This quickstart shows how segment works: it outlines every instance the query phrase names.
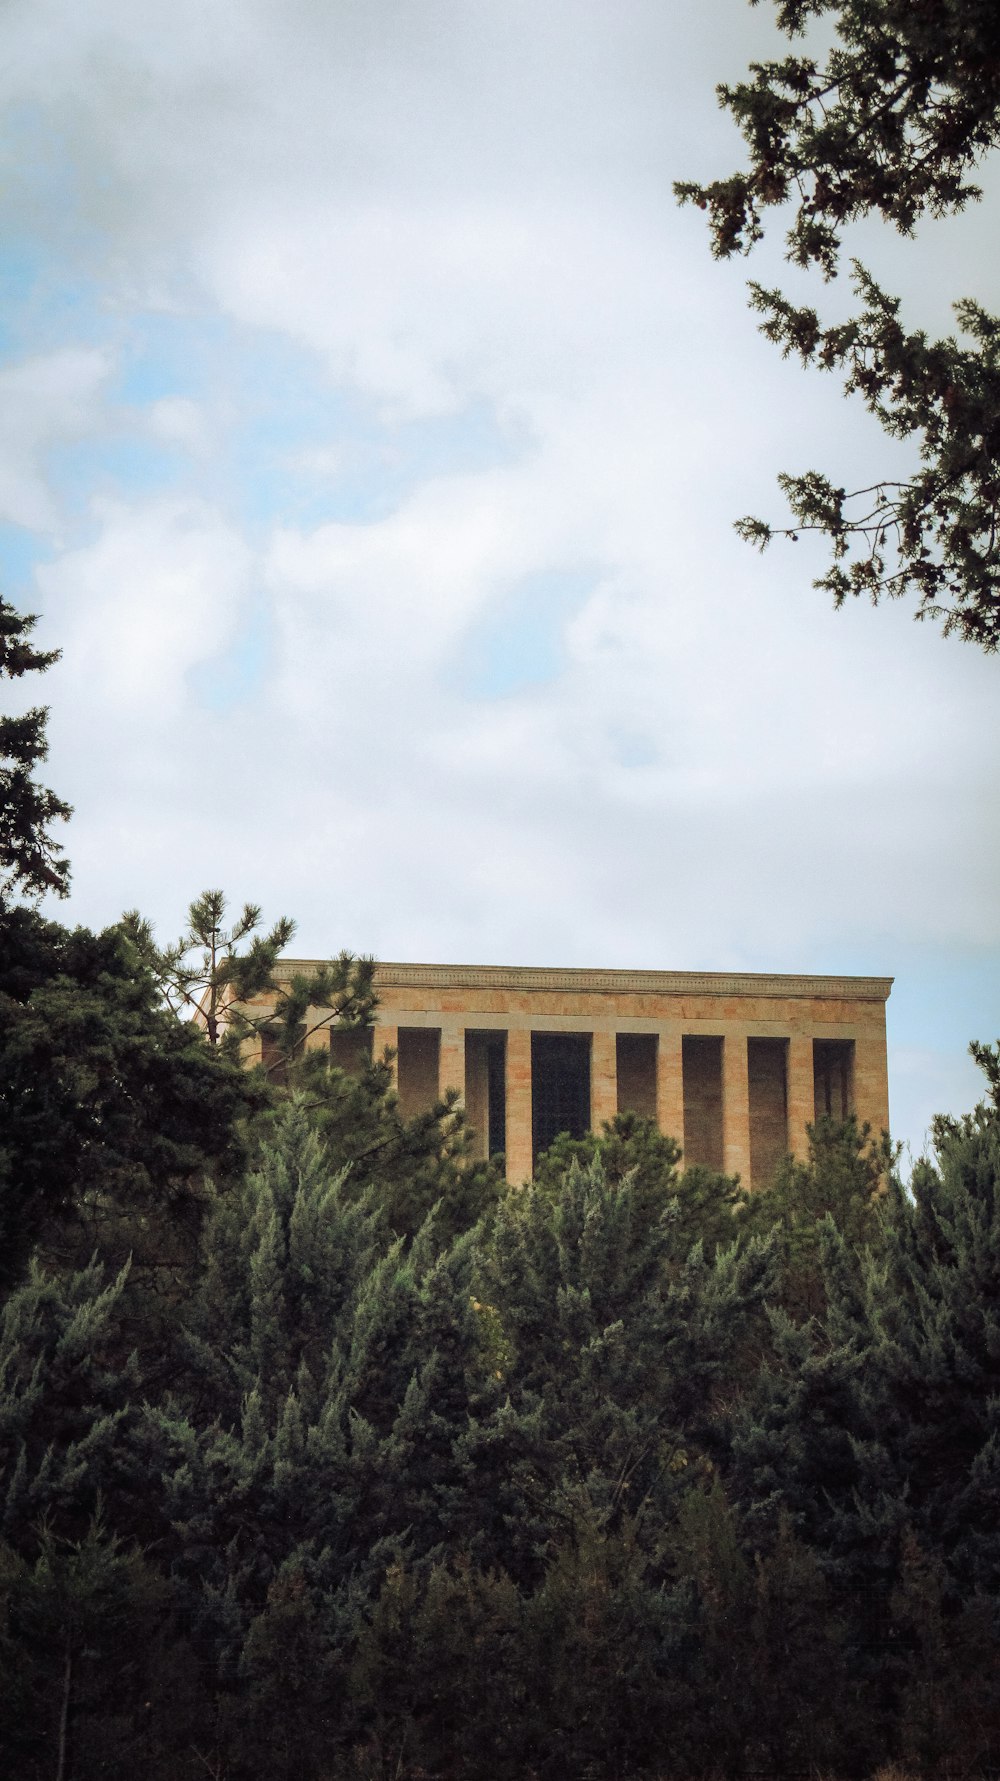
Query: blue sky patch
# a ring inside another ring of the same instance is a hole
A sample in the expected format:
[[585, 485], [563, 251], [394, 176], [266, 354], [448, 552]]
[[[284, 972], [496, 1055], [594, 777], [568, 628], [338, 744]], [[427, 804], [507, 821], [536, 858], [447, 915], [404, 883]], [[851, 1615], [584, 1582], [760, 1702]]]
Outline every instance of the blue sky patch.
[[31, 597], [30, 588], [37, 565], [52, 555], [48, 545], [34, 533], [24, 528], [8, 524], [0, 524], [0, 586], [5, 597], [10, 598], [21, 610], [30, 605]]
[[50, 480], [71, 516], [83, 518], [94, 496], [111, 493], [140, 498], [159, 493], [182, 482], [184, 471], [184, 454], [172, 446], [142, 437], [113, 437], [57, 445], [52, 448], [49, 459]]
[[620, 728], [614, 728], [609, 733], [609, 739], [619, 765], [627, 769], [639, 769], [656, 764], [660, 757], [658, 750], [649, 738], [638, 733]]
[[595, 569], [548, 570], [525, 578], [503, 598], [495, 602], [491, 611], [468, 635], [450, 679], [459, 682], [466, 693], [481, 699], [499, 698], [555, 679], [564, 663], [564, 632], [568, 621], [590, 595], [598, 579]]
[[211, 660], [198, 664], [188, 675], [188, 685], [197, 704], [222, 716], [258, 696], [266, 681], [268, 665], [273, 653], [273, 626], [269, 609], [261, 596], [248, 612], [243, 629], [228, 650]]

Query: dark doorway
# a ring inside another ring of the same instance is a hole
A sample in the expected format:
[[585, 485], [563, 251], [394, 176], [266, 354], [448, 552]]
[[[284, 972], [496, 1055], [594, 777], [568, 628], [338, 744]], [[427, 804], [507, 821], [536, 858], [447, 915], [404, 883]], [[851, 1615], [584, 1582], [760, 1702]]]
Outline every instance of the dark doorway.
[[296, 1030], [296, 1036], [290, 1053], [287, 1048], [285, 1030], [278, 1027], [261, 1029], [261, 1041], [262, 1045], [261, 1062], [272, 1083], [281, 1086], [287, 1086], [290, 1062], [302, 1056], [305, 1027], [300, 1025]]
[[486, 1045], [488, 1113], [487, 1148], [489, 1157], [502, 1156], [506, 1148], [506, 1038], [502, 1033], [490, 1037]]
[[481, 1158], [501, 1156], [506, 1149], [506, 1033], [502, 1031], [466, 1029], [465, 1038], [465, 1102], [467, 1115], [472, 1132], [475, 1154]]
[[723, 1127], [723, 1039], [715, 1036], [684, 1035], [682, 1039], [682, 1059], [684, 1114], [684, 1154], [686, 1165], [700, 1164], [717, 1171], [722, 1171], [724, 1160]]
[[399, 1027], [397, 1035], [397, 1088], [400, 1112], [405, 1120], [429, 1110], [439, 1099], [440, 1030], [436, 1028], [411, 1028]]
[[532, 1121], [534, 1162], [549, 1147], [557, 1135], [564, 1132], [577, 1139], [583, 1137], [590, 1128], [590, 1063], [591, 1043], [590, 1034], [554, 1034], [532, 1033]]
[[331, 1026], [329, 1033], [330, 1057], [332, 1064], [348, 1075], [359, 1076], [371, 1065], [373, 1045], [373, 1029], [369, 1027], [349, 1027]]
[[787, 1039], [750, 1037], [748, 1041], [748, 1077], [750, 1128], [751, 1182], [754, 1188], [766, 1187], [788, 1151], [787, 1098]]
[[619, 1113], [632, 1112], [652, 1120], [656, 1120], [657, 1104], [656, 1080], [657, 1058], [657, 1034], [617, 1034], [617, 1109]]
[[814, 1044], [815, 1119], [830, 1117], [836, 1120], [847, 1120], [853, 1109], [854, 1042], [849, 1040], [831, 1041], [817, 1041]]

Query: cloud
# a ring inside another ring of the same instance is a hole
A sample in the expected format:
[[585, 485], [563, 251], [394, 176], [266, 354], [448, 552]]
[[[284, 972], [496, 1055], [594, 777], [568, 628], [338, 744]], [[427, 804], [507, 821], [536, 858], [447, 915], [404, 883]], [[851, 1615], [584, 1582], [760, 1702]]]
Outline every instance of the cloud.
[[46, 455], [54, 445], [80, 438], [100, 423], [99, 392], [110, 371], [107, 356], [100, 350], [68, 347], [47, 354], [31, 357], [0, 370], [0, 518], [43, 533], [58, 533], [61, 525], [60, 509], [46, 470]]
[[162, 746], [164, 725], [183, 722], [189, 672], [223, 651], [237, 630], [251, 570], [251, 554], [242, 540], [208, 504], [191, 500], [159, 499], [140, 504], [101, 501], [94, 506], [95, 537], [37, 572], [49, 629], [58, 630], [64, 655], [53, 681], [78, 722], [81, 718], [103, 735], [102, 753], [130, 745], [142, 761], [147, 746]]
[[152, 436], [166, 444], [180, 447], [193, 457], [202, 458], [206, 456], [212, 445], [212, 435], [204, 405], [183, 397], [165, 397], [151, 403], [146, 413], [146, 423]]
[[[14, 232], [32, 230], [45, 271], [19, 312], [34, 354], [1, 374], [0, 507], [60, 541], [37, 581], [47, 638], [66, 651], [51, 680], [54, 784], [78, 806], [72, 839], [79, 915], [97, 921], [135, 902], [172, 928], [188, 896], [213, 881], [300, 916], [304, 948], [539, 962], [891, 970], [897, 945], [999, 943], [994, 890], [998, 857], [996, 666], [892, 610], [832, 612], [808, 584], [823, 558], [806, 543], [755, 556], [731, 535], [739, 512], [781, 515], [774, 474], [815, 464], [862, 482], [885, 460], [883, 436], [825, 380], [778, 359], [745, 312], [742, 267], [712, 265], [700, 216], [673, 208], [671, 179], [731, 172], [739, 147], [710, 90], [773, 48], [767, 16], [724, 0], [671, 9], [658, 0], [497, 0], [325, 5], [315, 0], [178, 0], [168, 19], [150, 0], [34, 1], [7, 8], [0, 92], [13, 142], [5, 215]], [[983, 241], [966, 225], [884, 256], [916, 314], [983, 277]], [[47, 475], [53, 441], [115, 435], [113, 469], [79, 452], [58, 486]], [[171, 492], [140, 487], [140, 442], [169, 446]], [[752, 271], [806, 291], [769, 246]]]

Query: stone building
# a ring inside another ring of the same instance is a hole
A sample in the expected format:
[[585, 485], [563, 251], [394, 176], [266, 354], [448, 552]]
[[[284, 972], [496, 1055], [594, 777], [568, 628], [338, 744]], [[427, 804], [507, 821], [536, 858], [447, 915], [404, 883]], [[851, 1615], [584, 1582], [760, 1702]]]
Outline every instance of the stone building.
[[[507, 1178], [516, 1184], [531, 1177], [535, 1158], [561, 1130], [579, 1136], [626, 1109], [648, 1116], [683, 1145], [684, 1160], [739, 1174], [745, 1183], [762, 1186], [784, 1154], [807, 1154], [806, 1125], [825, 1113], [841, 1117], [853, 1111], [877, 1132], [888, 1127], [885, 1006], [893, 979], [874, 978], [384, 963], [376, 971], [379, 1006], [371, 1040], [377, 1056], [391, 1046], [401, 1108], [407, 1116], [429, 1105], [448, 1087], [460, 1091], [482, 1155], [505, 1153]], [[358, 1034], [319, 1025], [305, 1043], [325, 1047], [348, 1068], [357, 1059]], [[318, 968], [310, 961], [285, 961], [277, 977]]]

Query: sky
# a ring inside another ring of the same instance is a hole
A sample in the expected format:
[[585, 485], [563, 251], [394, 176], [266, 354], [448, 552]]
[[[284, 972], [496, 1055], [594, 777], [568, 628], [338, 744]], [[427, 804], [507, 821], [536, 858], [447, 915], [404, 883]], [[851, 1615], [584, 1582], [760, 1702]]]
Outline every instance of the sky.
[[[165, 941], [181, 931], [188, 901], [209, 885], [297, 921], [297, 956], [352, 950], [396, 960], [889, 975], [890, 1098], [895, 1136], [918, 1154], [934, 1112], [968, 1110], [981, 1090], [966, 1044], [1000, 1032], [998, 661], [919, 623], [903, 602], [834, 611], [810, 582], [826, 565], [821, 546], [775, 543], [763, 557], [735, 537], [733, 520], [750, 511], [781, 522], [777, 472], [819, 467], [852, 487], [885, 470], [887, 442], [830, 378], [785, 361], [759, 334], [744, 293], [748, 274], [842, 316], [851, 295], [783, 265], [779, 224], [748, 264], [713, 262], [702, 215], [675, 205], [671, 182], [733, 172], [742, 146], [713, 89], [780, 48], [767, 8], [721, 0], [199, 0], [7, 0], [0, 22], [0, 572], [7, 597], [39, 615], [38, 641], [63, 651], [43, 690], [51, 711], [46, 782], [72, 804], [73, 895], [58, 917], [101, 928], [138, 906]], [[869, 223], [852, 243], [918, 326], [948, 332], [956, 296], [997, 308], [997, 187], [987, 167], [984, 204], [904, 241]]]

